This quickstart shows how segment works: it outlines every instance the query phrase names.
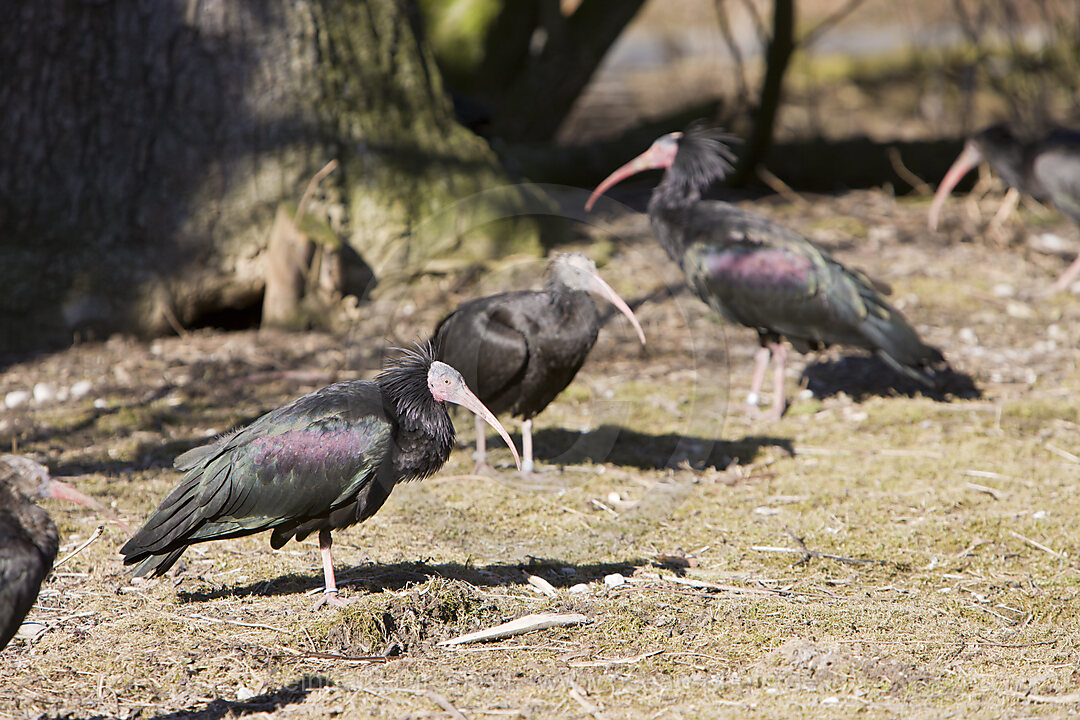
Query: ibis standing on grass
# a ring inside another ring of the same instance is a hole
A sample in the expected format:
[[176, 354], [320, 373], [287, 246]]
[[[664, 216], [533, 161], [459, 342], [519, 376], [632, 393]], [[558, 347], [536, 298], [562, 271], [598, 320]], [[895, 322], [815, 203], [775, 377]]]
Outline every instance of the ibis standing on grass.
[[[941, 208], [951, 191], [967, 172], [985, 161], [1003, 180], [1008, 186], [1028, 195], [1041, 202], [1050, 201], [1075, 224], [1080, 225], [1080, 130], [1057, 129], [1032, 142], [1022, 142], [1004, 125], [994, 125], [972, 136], [940, 184], [929, 211], [928, 221], [931, 231], [936, 229]], [[1080, 257], [1079, 255], [1058, 280], [1049, 288], [1048, 295], [1066, 289], [1080, 274]]]
[[277, 550], [290, 539], [302, 540], [314, 531], [319, 533], [325, 584], [323, 597], [318, 604], [345, 605], [338, 596], [331, 551], [331, 531], [364, 521], [381, 507], [397, 482], [429, 477], [447, 461], [456, 435], [444, 402], [462, 405], [488, 422], [505, 439], [518, 463], [518, 453], [503, 426], [474, 395], [454, 368], [436, 359], [430, 346], [418, 346], [391, 360], [375, 381], [347, 381], [322, 388], [260, 417], [251, 424], [216, 441], [180, 455], [174, 465], [187, 474], [122, 550], [125, 564], [137, 564], [136, 577], [167, 572], [190, 544], [239, 537], [271, 529], [270, 545]]
[[[603, 296], [630, 320], [643, 346], [646, 342], [643, 330], [629, 307], [599, 275], [593, 262], [580, 253], [557, 254], [549, 261], [547, 282], [543, 290], [509, 292], [468, 301], [442, 320], [436, 328], [432, 342], [441, 359], [460, 369], [471, 389], [494, 413], [509, 412], [524, 419], [522, 426], [523, 459], [522, 472], [528, 475], [534, 468], [532, 441], [532, 418], [550, 404], [573, 380], [596, 341], [601, 323], [600, 316], [589, 292]], [[477, 469], [486, 466], [484, 427], [477, 419]]]
[[58, 550], [58, 531], [47, 512], [33, 503], [35, 499], [49, 497], [75, 502], [109, 514], [97, 501], [52, 478], [47, 468], [31, 459], [16, 455], [0, 455], [0, 649], [4, 648], [14, 635], [37, 597], [42, 582], [51, 569]]
[[832, 344], [852, 345], [873, 351], [895, 369], [929, 387], [936, 385], [936, 373], [947, 366], [940, 351], [925, 344], [898, 311], [891, 307], [864, 274], [846, 268], [801, 235], [766, 218], [726, 202], [701, 200], [701, 193], [714, 181], [723, 178], [731, 169], [732, 154], [726, 143], [731, 139], [718, 130], [697, 123], [685, 131], [661, 136], [646, 152], [615, 171], [596, 188], [585, 205], [588, 211], [603, 192], [629, 176], [650, 169], [666, 170], [647, 205], [653, 231], [670, 257], [680, 265], [689, 283], [703, 301], [728, 320], [755, 329], [761, 340], [747, 404], [757, 406], [770, 354], [774, 362], [774, 390], [771, 417], [778, 420], [785, 410], [784, 384], [787, 350], [782, 341], [786, 338], [800, 353], [821, 349]]

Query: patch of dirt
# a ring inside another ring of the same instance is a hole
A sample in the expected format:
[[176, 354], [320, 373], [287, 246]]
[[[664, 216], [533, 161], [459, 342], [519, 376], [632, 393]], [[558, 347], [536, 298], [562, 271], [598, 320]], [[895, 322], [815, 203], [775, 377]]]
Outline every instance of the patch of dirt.
[[780, 670], [781, 678], [790, 685], [811, 684], [835, 685], [851, 681], [860, 684], [868, 682], [872, 684], [888, 683], [890, 693], [896, 693], [913, 683], [930, 680], [932, 676], [926, 668], [897, 660], [876, 648], [865, 647], [860, 651], [849, 645], [826, 642], [822, 643], [800, 638], [787, 641], [773, 653], [772, 663]]

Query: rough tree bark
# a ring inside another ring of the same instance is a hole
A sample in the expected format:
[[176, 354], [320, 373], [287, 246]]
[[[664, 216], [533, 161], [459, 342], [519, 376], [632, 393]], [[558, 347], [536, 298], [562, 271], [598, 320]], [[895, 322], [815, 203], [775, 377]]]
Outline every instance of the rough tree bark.
[[0, 351], [47, 347], [87, 332], [100, 336], [113, 331], [168, 332], [172, 316], [184, 325], [217, 308], [258, 306], [265, 282], [261, 258], [278, 204], [297, 201], [309, 177], [332, 157], [341, 161], [340, 170], [322, 183], [314, 207], [382, 277], [411, 273], [440, 258], [466, 262], [504, 249], [536, 246], [536, 227], [527, 220], [489, 221], [517, 214], [524, 199], [515, 187], [463, 203], [458, 201], [507, 182], [488, 145], [456, 124], [432, 57], [421, 40], [413, 7], [404, 0], [298, 0], [257, 3], [159, 1], [147, 4], [67, 2], [7, 3], [0, 6], [0, 23], [8, 29], [0, 53], [0, 233]]

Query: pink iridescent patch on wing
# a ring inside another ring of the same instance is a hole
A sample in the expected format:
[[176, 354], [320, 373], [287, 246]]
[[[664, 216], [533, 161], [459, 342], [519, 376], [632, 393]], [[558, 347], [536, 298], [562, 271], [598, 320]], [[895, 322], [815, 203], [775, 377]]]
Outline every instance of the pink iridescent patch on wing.
[[258, 467], [284, 466], [288, 468], [307, 467], [325, 464], [339, 465], [356, 456], [358, 448], [359, 435], [354, 428], [346, 431], [333, 431], [315, 432], [304, 430], [292, 431], [273, 436], [256, 438], [252, 443], [254, 447], [253, 462]]
[[710, 276], [724, 279], [727, 283], [763, 287], [786, 287], [806, 284], [811, 266], [810, 260], [802, 256], [778, 250], [758, 250], [750, 252], [725, 252], [708, 256], [706, 263], [707, 271]]

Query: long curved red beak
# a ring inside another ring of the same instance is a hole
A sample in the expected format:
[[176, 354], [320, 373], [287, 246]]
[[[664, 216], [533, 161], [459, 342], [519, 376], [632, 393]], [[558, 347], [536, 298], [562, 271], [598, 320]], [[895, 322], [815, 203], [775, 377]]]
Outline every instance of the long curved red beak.
[[606, 191], [626, 178], [646, 170], [670, 167], [674, 160], [678, 145], [674, 142], [662, 142], [666, 137], [676, 141], [682, 133], [673, 133], [655, 142], [643, 153], [614, 171], [596, 187], [585, 204], [586, 211], [590, 211], [598, 198]]
[[928, 213], [928, 226], [931, 231], [936, 231], [940, 212], [945, 200], [956, 185], [969, 171], [979, 165], [983, 160], [982, 155], [973, 143], [969, 141], [962, 152], [947, 172], [935, 194]]
[[90, 508], [105, 516], [118, 525], [131, 536], [133, 530], [112, 511], [93, 498], [82, 493], [71, 486], [51, 478], [48, 485], [49, 496], [56, 499], [77, 503]]

